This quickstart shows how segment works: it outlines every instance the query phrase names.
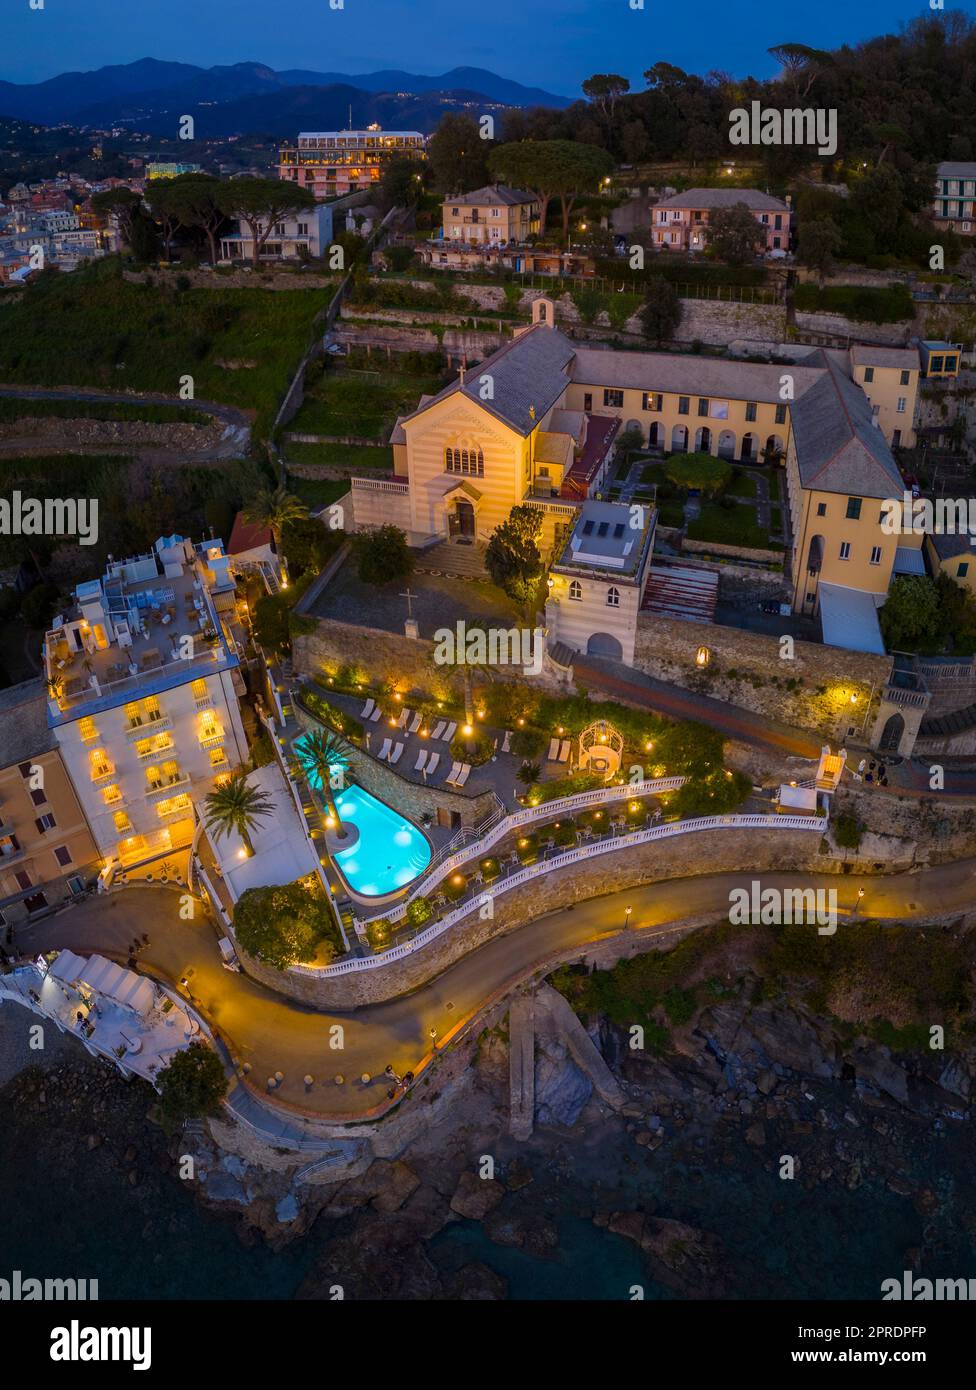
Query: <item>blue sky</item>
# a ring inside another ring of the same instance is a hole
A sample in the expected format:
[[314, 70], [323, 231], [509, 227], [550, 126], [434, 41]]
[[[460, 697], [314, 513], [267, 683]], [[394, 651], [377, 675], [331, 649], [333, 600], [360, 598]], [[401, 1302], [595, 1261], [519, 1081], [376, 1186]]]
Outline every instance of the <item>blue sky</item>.
[[[695, 72], [718, 68], [740, 75], [770, 76], [775, 66], [765, 53], [770, 45], [793, 40], [828, 49], [885, 32], [896, 32], [902, 23], [929, 11], [927, 0], [810, 0], [792, 9], [746, 0], [701, 0], [676, 6], [664, 0], [643, 0], [643, 11], [629, 8], [636, 0], [488, 0], [482, 5], [456, 0], [343, 0], [343, 9], [333, 11], [325, 0], [45, 0], [44, 10], [30, 10], [28, 0], [4, 0], [0, 12], [0, 78], [32, 83], [68, 70], [89, 69], [148, 56], [206, 66], [256, 60], [277, 68], [298, 67], [354, 73], [392, 67], [433, 74], [461, 65], [482, 66], [517, 80], [575, 97], [582, 79], [596, 71], [618, 71], [641, 88], [643, 71], [661, 59]], [[946, 4], [973, 14], [973, 3], [955, 4]]]

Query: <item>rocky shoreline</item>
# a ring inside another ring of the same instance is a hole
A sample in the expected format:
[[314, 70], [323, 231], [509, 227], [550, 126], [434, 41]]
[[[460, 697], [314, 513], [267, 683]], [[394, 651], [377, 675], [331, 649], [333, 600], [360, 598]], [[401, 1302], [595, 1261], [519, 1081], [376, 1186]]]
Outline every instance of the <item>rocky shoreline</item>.
[[517, 1296], [533, 1267], [546, 1282], [581, 1278], [579, 1241], [602, 1252], [608, 1264], [586, 1296], [626, 1298], [876, 1297], [882, 1279], [907, 1269], [957, 1275], [976, 1239], [976, 1204], [969, 1125], [976, 1048], [900, 1054], [790, 1000], [765, 997], [748, 971], [673, 1033], [669, 1049], [659, 1054], [629, 1048], [629, 1030], [597, 1017], [588, 1031], [620, 1083], [623, 1104], [608, 1106], [559, 1040], [546, 1038], [535, 1054], [535, 1133], [522, 1143], [508, 1134], [509, 1042], [505, 1019], [471, 1043], [471, 1059], [424, 1115], [431, 1121], [396, 1156], [375, 1159], [357, 1175], [338, 1182], [295, 1179], [302, 1164], [279, 1149], [272, 1165], [249, 1160], [216, 1142], [225, 1126], [195, 1125], [171, 1140], [152, 1122], [153, 1094], [86, 1057], [59, 1055], [48, 1068], [22, 1071], [0, 1093], [20, 1137], [63, 1171], [95, 1167], [124, 1194], [130, 1224], [140, 1217], [143, 1243], [168, 1242], [175, 1218], [159, 1216], [181, 1160], [192, 1154], [196, 1170], [179, 1195], [190, 1224], [214, 1220], [195, 1211], [186, 1189], [241, 1242], [270, 1260], [293, 1260], [291, 1295], [302, 1299], [498, 1299]]

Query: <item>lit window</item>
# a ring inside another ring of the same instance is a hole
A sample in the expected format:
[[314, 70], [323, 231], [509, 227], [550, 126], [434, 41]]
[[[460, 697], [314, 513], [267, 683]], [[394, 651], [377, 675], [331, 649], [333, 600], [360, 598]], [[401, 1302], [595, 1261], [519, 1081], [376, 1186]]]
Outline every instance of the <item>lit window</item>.
[[79, 734], [82, 741], [90, 741], [98, 736], [98, 732], [93, 719], [90, 717], [84, 717], [79, 722]]
[[132, 824], [126, 811], [118, 811], [114, 813], [113, 820], [117, 834], [124, 835], [130, 833], [132, 829]]

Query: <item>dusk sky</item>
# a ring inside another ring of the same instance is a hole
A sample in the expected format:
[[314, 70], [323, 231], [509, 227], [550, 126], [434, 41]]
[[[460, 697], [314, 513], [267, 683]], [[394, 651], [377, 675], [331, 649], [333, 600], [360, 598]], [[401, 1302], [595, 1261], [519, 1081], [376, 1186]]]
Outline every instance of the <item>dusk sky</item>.
[[[152, 57], [207, 66], [257, 60], [276, 68], [297, 67], [355, 73], [394, 67], [427, 74], [465, 65], [484, 67], [525, 83], [575, 97], [581, 80], [596, 71], [619, 71], [640, 88], [644, 69], [663, 59], [692, 71], [726, 70], [738, 75], [770, 76], [776, 67], [765, 51], [774, 44], [793, 40], [828, 49], [897, 29], [912, 18], [930, 13], [927, 0], [822, 0], [793, 8], [703, 0], [692, 6], [645, 0], [644, 11], [632, 11], [627, 0], [493, 0], [481, 7], [452, 0], [345, 0], [344, 10], [330, 10], [328, 0], [230, 0], [45, 0], [44, 10], [30, 10], [28, 0], [7, 0], [0, 15], [0, 78], [16, 82], [35, 82], [63, 72]], [[972, 3], [951, 6], [973, 14]]]

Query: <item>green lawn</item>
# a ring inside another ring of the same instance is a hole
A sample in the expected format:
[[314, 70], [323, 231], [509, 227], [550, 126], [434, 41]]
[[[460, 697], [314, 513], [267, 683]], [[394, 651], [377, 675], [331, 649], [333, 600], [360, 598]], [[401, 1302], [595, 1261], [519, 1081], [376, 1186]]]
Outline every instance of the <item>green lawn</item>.
[[347, 468], [356, 471], [366, 469], [393, 471], [393, 452], [391, 447], [378, 447], [332, 444], [310, 444], [291, 441], [285, 441], [282, 447], [287, 462], [298, 464], [319, 464]]
[[365, 372], [352, 370], [328, 361], [323, 365], [314, 363], [307, 374], [304, 403], [288, 427], [293, 432], [340, 436], [351, 435], [385, 441], [398, 415], [414, 411], [422, 394], [434, 394], [446, 383], [447, 377], [434, 378], [388, 371]]
[[772, 502], [778, 501], [780, 497], [780, 488], [779, 473], [776, 471], [771, 471], [768, 476], [769, 492], [769, 497]]
[[330, 301], [328, 290], [191, 289], [181, 293], [170, 286], [133, 284], [123, 280], [121, 259], [113, 257], [66, 275], [41, 276], [19, 301], [4, 310], [4, 331], [0, 339], [0, 380], [37, 385], [72, 385], [178, 393], [183, 375], [193, 376], [195, 397], [255, 410], [257, 435], [266, 435], [312, 333], [312, 317]]
[[316, 510], [324, 506], [328, 506], [349, 491], [349, 481], [341, 479], [337, 480], [326, 479], [322, 480], [310, 479], [289, 475], [287, 484], [289, 491], [298, 496], [309, 508]]
[[731, 480], [728, 491], [730, 495], [745, 498], [755, 498], [757, 494], [757, 484], [756, 477], [751, 473], [743, 471]]
[[702, 541], [764, 549], [771, 548], [768, 531], [757, 524], [755, 508], [746, 504], [736, 504], [729, 510], [716, 503], [702, 503], [700, 517], [688, 524], [688, 538]]

